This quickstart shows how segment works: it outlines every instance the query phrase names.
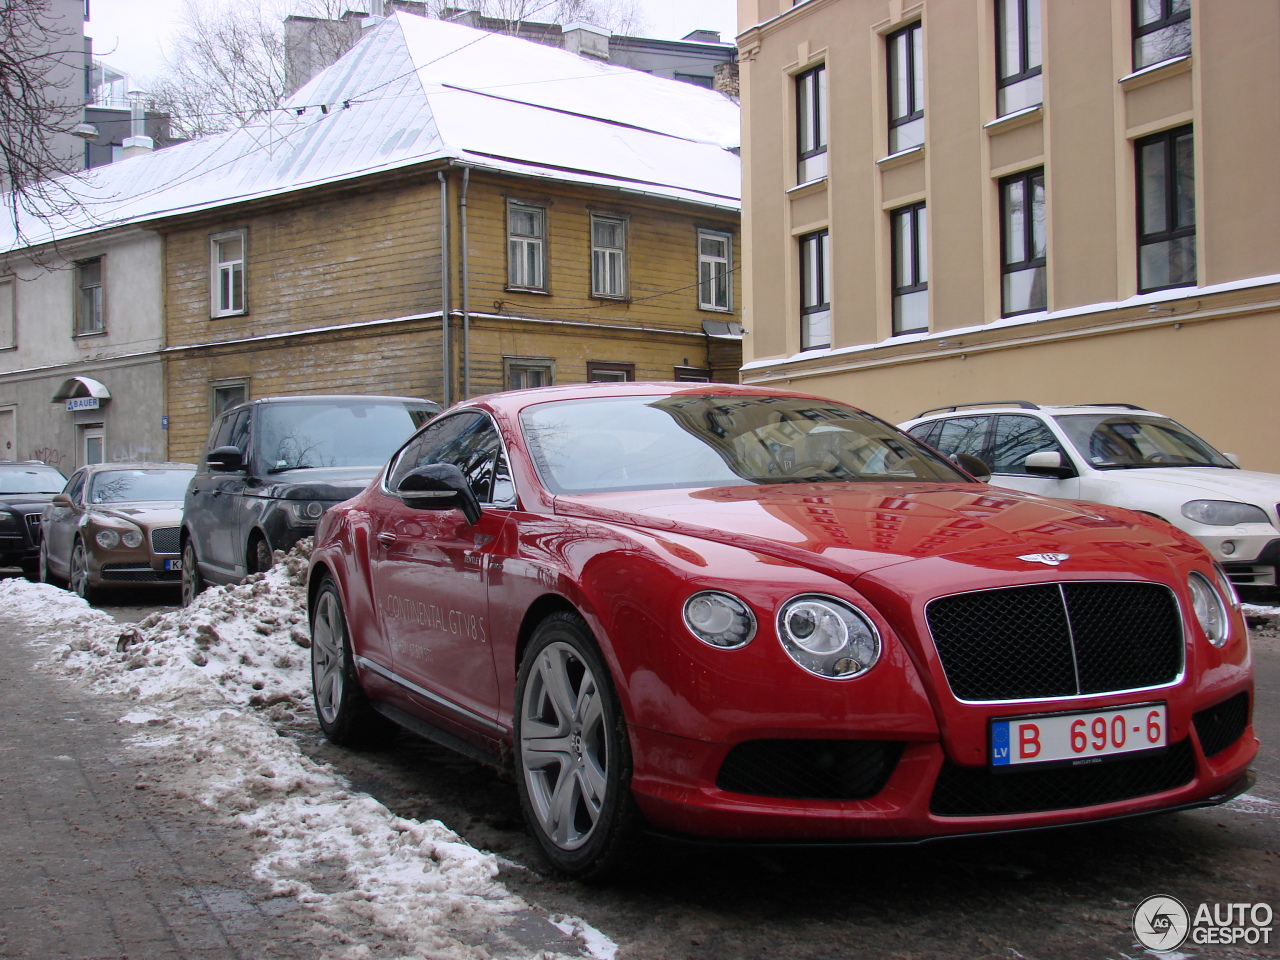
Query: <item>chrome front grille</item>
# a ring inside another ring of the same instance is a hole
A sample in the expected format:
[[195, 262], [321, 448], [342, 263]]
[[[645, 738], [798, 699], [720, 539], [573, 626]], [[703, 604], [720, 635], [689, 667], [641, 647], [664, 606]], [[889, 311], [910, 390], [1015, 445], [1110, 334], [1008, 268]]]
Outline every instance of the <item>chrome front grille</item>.
[[25, 522], [32, 544], [39, 544], [41, 537], [41, 529], [42, 515], [38, 513], [30, 513], [25, 516]]
[[1183, 635], [1176, 597], [1168, 588], [1156, 584], [1106, 581], [1054, 583], [967, 593], [932, 600], [926, 607], [926, 618], [951, 690], [958, 699], [975, 702], [1035, 699], [1097, 694], [1158, 686], [1175, 681], [1183, 667]]
[[157, 554], [178, 554], [180, 546], [180, 527], [157, 528], [151, 531], [151, 543], [153, 552]]

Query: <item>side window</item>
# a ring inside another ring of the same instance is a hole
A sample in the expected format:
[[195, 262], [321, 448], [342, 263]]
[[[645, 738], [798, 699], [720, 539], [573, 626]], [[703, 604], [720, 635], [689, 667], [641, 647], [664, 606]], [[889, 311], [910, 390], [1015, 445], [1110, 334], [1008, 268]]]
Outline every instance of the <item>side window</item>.
[[86, 479], [86, 475], [83, 471], [79, 471], [69, 480], [65, 491], [75, 505], [81, 505], [85, 487]]
[[992, 439], [989, 465], [995, 473], [1014, 474], [1026, 474], [1024, 463], [1027, 456], [1033, 453], [1045, 451], [1058, 451], [1067, 463], [1066, 455], [1046, 424], [1034, 417], [1019, 415], [1003, 415], [998, 418]]
[[247, 455], [249, 447], [249, 439], [251, 415], [249, 410], [243, 410], [228, 419], [229, 430], [224, 445], [237, 447], [242, 453]]
[[230, 432], [232, 417], [220, 417], [213, 422], [208, 437], [206, 449], [206, 453], [226, 444]]
[[933, 444], [937, 450], [949, 457], [961, 453], [983, 458], [986, 434], [991, 420], [991, 416], [973, 416], [944, 420]]
[[911, 436], [918, 440], [931, 446], [934, 446], [935, 435], [938, 431], [940, 427], [940, 422], [935, 421], [930, 423], [920, 424], [907, 431]]
[[389, 488], [394, 490], [409, 472], [418, 467], [432, 463], [449, 463], [458, 467], [466, 478], [478, 500], [483, 503], [498, 502], [512, 499], [511, 481], [504, 462], [499, 469], [496, 461], [501, 449], [498, 433], [489, 418], [480, 413], [463, 413], [434, 421], [406, 446], [395, 462], [388, 481]]

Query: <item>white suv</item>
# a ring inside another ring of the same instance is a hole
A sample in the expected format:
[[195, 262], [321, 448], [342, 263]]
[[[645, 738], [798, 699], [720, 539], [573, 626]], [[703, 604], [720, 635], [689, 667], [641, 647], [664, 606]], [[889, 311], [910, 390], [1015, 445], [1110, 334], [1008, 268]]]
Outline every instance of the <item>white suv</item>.
[[1129, 404], [1042, 406], [1022, 401], [937, 407], [901, 424], [900, 428], [949, 456], [971, 455], [990, 467], [992, 484], [1056, 498], [1104, 503], [1156, 515], [1201, 540], [1238, 586], [1276, 586], [1280, 555], [1280, 475], [1241, 470], [1234, 455], [1221, 453], [1178, 423], [1162, 415]]

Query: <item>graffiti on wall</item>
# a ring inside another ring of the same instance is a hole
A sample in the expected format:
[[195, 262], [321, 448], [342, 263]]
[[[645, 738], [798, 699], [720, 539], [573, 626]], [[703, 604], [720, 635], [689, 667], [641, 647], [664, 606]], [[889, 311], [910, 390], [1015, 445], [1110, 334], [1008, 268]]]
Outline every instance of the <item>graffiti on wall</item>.
[[121, 462], [144, 461], [149, 460], [152, 449], [151, 445], [126, 443], [112, 445], [110, 458], [112, 462]]
[[33, 450], [30, 459], [39, 460], [49, 465], [57, 468], [66, 472], [63, 468], [68, 455], [61, 452], [55, 447], [41, 447]]

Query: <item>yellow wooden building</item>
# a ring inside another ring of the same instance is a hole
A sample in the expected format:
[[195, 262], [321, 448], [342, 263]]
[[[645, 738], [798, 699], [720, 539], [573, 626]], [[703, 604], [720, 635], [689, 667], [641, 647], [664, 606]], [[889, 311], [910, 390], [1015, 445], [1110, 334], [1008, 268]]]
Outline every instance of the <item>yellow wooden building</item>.
[[163, 236], [165, 401], [170, 459], [197, 457], [213, 414], [242, 399], [295, 394], [372, 393], [426, 397], [444, 403], [503, 389], [600, 379], [737, 381], [741, 357], [737, 105], [719, 93], [603, 64], [518, 39], [400, 14], [376, 24], [349, 53], [302, 88], [272, 117], [206, 151], [192, 185], [169, 185], [183, 202], [151, 225]]

